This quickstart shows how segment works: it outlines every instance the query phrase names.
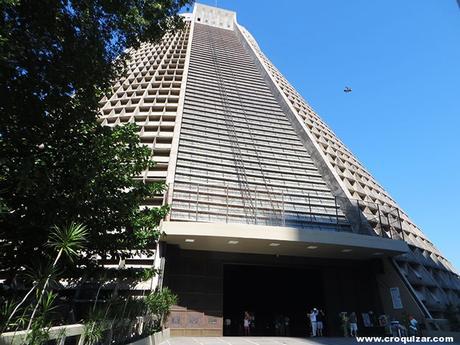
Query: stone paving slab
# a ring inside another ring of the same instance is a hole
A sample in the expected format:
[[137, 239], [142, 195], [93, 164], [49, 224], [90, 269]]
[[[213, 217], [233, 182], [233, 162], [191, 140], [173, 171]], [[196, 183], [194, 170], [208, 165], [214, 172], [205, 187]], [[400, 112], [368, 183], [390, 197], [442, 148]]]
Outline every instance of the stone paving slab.
[[[401, 342], [383, 343], [385, 342], [378, 343], [364, 342], [358, 343], [356, 339], [352, 338], [311, 338], [265, 337], [174, 337], [163, 342], [159, 345], [343, 345], [366, 344], [405, 344]], [[430, 342], [418, 343], [412, 343], [408, 342], [407, 344], [460, 344], [457, 341], [453, 343], [452, 342], [436, 343]]]

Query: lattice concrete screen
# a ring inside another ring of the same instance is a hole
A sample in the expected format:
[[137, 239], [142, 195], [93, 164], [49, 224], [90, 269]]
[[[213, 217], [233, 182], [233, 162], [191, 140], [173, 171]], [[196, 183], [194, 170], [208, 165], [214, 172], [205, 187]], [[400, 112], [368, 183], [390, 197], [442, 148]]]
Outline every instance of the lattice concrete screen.
[[193, 14], [183, 15], [187, 25], [184, 31], [167, 35], [157, 45], [143, 44], [140, 49], [131, 52], [128, 74], [114, 85], [111, 94], [101, 100], [101, 124], [111, 126], [131, 122], [139, 125], [141, 142], [150, 148], [157, 165], [138, 176], [146, 182], [165, 180], [169, 187], [165, 196], [146, 201], [146, 206], [159, 206], [165, 201], [172, 206], [167, 221], [186, 221], [216, 223], [270, 225], [329, 231], [346, 231], [407, 241], [411, 251], [396, 258], [396, 265], [430, 316], [435, 316], [449, 304], [460, 305], [460, 281], [455, 269], [313, 110], [263, 53], [250, 33], [238, 23], [234, 12], [197, 4]]

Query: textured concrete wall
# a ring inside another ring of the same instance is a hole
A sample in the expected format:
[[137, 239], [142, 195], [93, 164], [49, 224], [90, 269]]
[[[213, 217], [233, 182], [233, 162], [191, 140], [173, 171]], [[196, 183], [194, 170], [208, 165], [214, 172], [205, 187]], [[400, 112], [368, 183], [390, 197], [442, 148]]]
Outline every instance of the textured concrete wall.
[[[386, 314], [394, 317], [398, 320], [402, 320], [409, 315], [413, 315], [417, 320], [421, 321], [424, 317], [425, 313], [418, 304], [408, 286], [404, 284], [401, 278], [390, 261], [392, 259], [385, 259], [383, 262], [385, 274], [377, 274], [377, 280], [384, 308]], [[403, 309], [395, 309], [393, 306], [390, 290], [391, 287], [398, 287], [400, 292]]]

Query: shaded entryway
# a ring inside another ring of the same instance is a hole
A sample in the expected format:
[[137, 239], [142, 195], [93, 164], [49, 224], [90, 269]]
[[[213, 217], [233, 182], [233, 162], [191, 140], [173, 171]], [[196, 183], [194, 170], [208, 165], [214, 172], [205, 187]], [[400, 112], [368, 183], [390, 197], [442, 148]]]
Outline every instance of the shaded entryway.
[[[304, 336], [308, 335], [307, 322], [307, 314], [313, 307], [324, 308], [323, 279], [320, 269], [267, 266], [225, 264], [224, 268], [223, 305], [224, 335], [243, 335], [243, 319], [244, 311], [249, 311], [254, 317], [254, 325], [251, 329], [251, 334], [269, 336], [281, 335], [292, 336]], [[230, 320], [230, 325], [226, 326], [226, 320]]]
[[[223, 334], [238, 335], [242, 333], [243, 312], [247, 310], [254, 313], [256, 326], [253, 335], [276, 336], [274, 322], [278, 316], [288, 316], [290, 320], [290, 336], [306, 336], [309, 332], [306, 313], [314, 307], [325, 309], [325, 336], [341, 336], [343, 332], [340, 324], [339, 313], [355, 311], [358, 315], [358, 326], [363, 334], [378, 334], [381, 330], [364, 327], [360, 313], [372, 311], [374, 315], [381, 315], [382, 309], [376, 275], [384, 273], [378, 260], [352, 260], [232, 253], [191, 250], [184, 250], [174, 246], [168, 246], [164, 277], [164, 286], [168, 286], [179, 298], [178, 306], [174, 307], [168, 319], [168, 325], [173, 336], [219, 336]], [[232, 322], [230, 328], [224, 331], [226, 318], [230, 318]]]

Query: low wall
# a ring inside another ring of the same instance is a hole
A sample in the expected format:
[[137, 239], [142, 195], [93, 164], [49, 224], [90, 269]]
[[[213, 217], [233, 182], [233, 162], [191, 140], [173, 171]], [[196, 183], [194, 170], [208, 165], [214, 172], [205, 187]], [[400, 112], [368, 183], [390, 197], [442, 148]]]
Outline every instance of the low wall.
[[[84, 345], [84, 324], [75, 324], [73, 325], [51, 327], [48, 331], [50, 340], [55, 340], [59, 344], [64, 344], [67, 337], [78, 337], [77, 342], [78, 345]], [[0, 335], [0, 345], [23, 345], [28, 332], [24, 331], [19, 331], [17, 332], [7, 332]], [[158, 345], [170, 337], [170, 330], [168, 328], [160, 332], [155, 333], [150, 336], [128, 344], [129, 345]]]
[[158, 345], [163, 342], [170, 338], [170, 329], [165, 329], [165, 330], [153, 334], [147, 337], [128, 344], [126, 345]]
[[[84, 324], [72, 324], [74, 325], [69, 325], [52, 327], [48, 329], [48, 335], [50, 340], [58, 340], [58, 343], [64, 344], [66, 337], [78, 337], [78, 345], [84, 345]], [[24, 331], [19, 331], [15, 332], [7, 332], [0, 334], [0, 345], [23, 345], [27, 336], [28, 332]]]

